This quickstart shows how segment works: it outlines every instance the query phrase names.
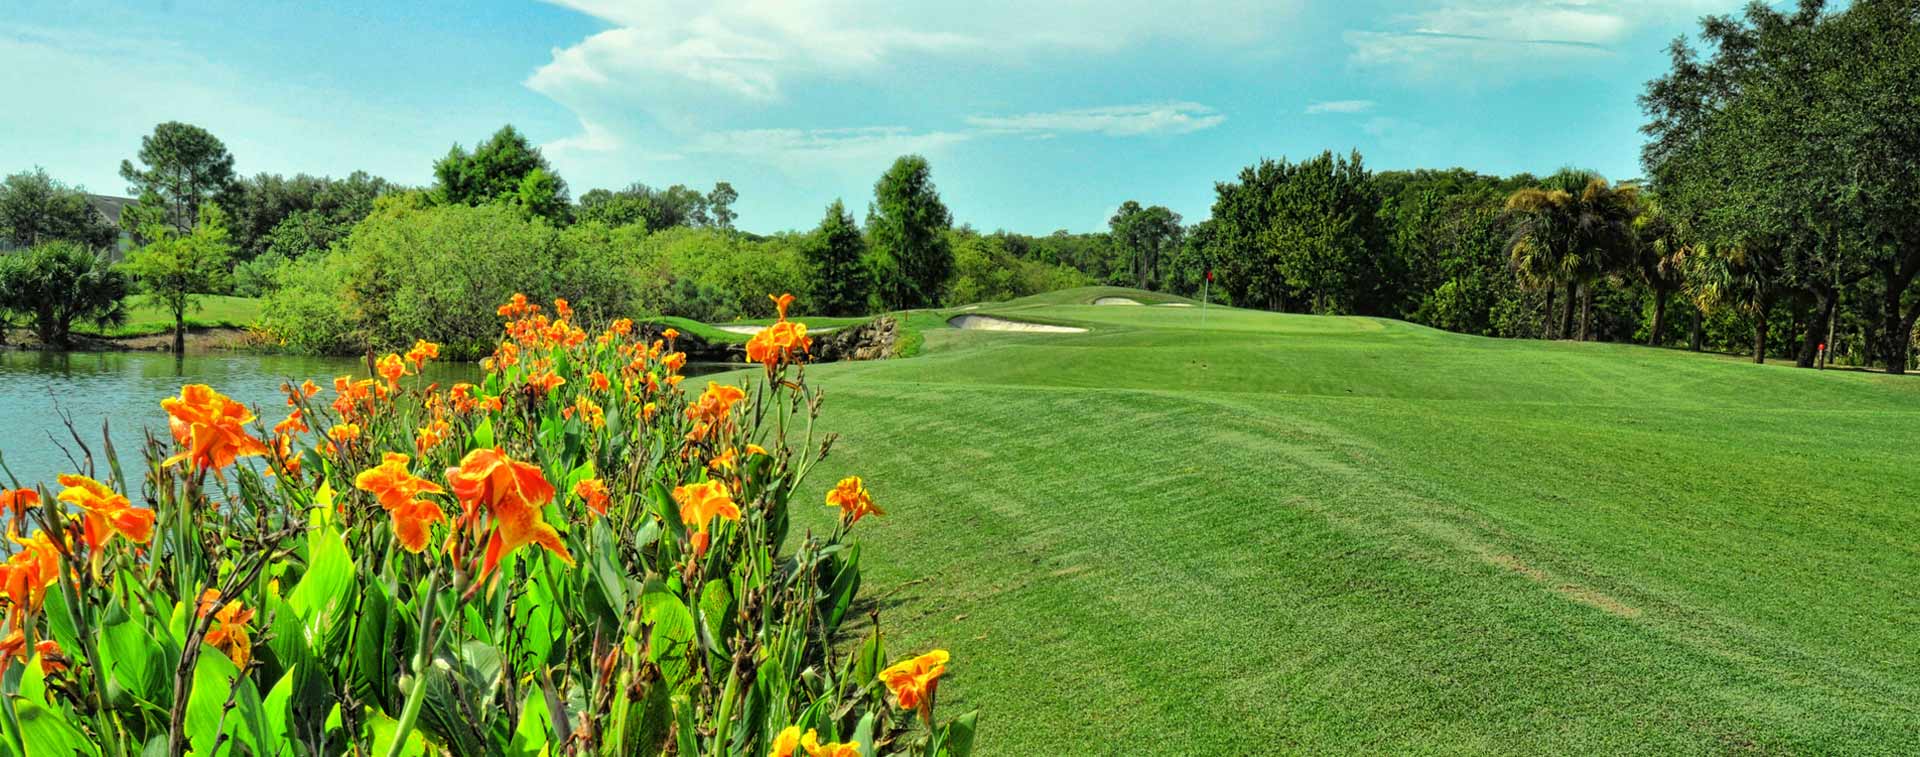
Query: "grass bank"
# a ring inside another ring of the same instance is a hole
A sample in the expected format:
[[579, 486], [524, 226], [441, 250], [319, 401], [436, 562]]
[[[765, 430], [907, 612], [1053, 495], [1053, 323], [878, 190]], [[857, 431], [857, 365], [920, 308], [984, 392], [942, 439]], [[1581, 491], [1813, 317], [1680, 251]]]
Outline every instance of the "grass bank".
[[[193, 329], [228, 328], [246, 328], [255, 323], [262, 313], [263, 300], [256, 298], [215, 295], [203, 295], [199, 297], [203, 307], [187, 312], [187, 326]], [[124, 338], [170, 333], [175, 325], [171, 313], [136, 296], [127, 301], [129, 318], [124, 325], [103, 329], [90, 324], [75, 324], [73, 332], [80, 335], [103, 338]]]
[[1388, 320], [1284, 315], [1220, 308], [1089, 305], [1103, 295], [1169, 302], [1149, 293], [1100, 288], [1061, 292], [963, 311], [1091, 329], [1074, 335], [940, 329], [951, 310], [908, 314], [925, 329], [922, 356], [812, 368], [828, 393], [826, 425], [845, 435], [813, 487], [859, 472], [890, 512], [862, 537], [880, 547], [866, 566], [873, 593], [885, 603], [890, 650], [947, 644], [955, 658], [941, 706], [977, 707], [987, 753], [1493, 753], [1912, 752], [1920, 747], [1920, 649], [1912, 641], [1920, 606], [1920, 510], [1913, 507], [1920, 380], [1853, 372], [1816, 372], [1657, 348], [1477, 339]]

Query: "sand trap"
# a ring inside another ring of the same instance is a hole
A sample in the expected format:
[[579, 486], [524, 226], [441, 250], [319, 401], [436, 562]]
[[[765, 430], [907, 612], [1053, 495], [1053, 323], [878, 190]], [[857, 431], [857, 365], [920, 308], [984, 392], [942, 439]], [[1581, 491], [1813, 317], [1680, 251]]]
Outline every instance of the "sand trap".
[[1094, 300], [1093, 305], [1110, 306], [1139, 306], [1143, 303], [1132, 299], [1123, 297], [1102, 297]]
[[[724, 332], [739, 334], [753, 335], [758, 333], [766, 328], [766, 326], [756, 325], [717, 325], [713, 327]], [[828, 327], [816, 329], [812, 328], [807, 329], [809, 334], [825, 334], [835, 332], [839, 327]]]
[[1193, 305], [1189, 303], [1162, 303], [1158, 306], [1167, 307], [1183, 307], [1181, 308], [1193, 307]]
[[1014, 321], [991, 316], [973, 315], [963, 315], [948, 319], [949, 326], [960, 329], [1056, 333], [1082, 333], [1088, 330], [1082, 328]]

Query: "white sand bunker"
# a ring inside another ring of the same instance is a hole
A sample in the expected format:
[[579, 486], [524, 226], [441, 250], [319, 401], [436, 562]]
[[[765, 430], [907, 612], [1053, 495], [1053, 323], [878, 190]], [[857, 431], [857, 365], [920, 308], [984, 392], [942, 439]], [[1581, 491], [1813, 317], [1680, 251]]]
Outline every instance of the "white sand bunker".
[[1093, 301], [1093, 305], [1108, 306], [1139, 306], [1143, 303], [1130, 298], [1120, 297], [1101, 297]]
[[[768, 327], [760, 325], [717, 325], [713, 327], [723, 332], [748, 335], [754, 335]], [[812, 328], [807, 329], [809, 334], [825, 334], [834, 332], [839, 327], [828, 327], [816, 329]]]
[[1165, 307], [1179, 307], [1184, 308], [1193, 307], [1193, 305], [1189, 303], [1161, 303], [1160, 306]]
[[991, 316], [975, 315], [962, 315], [949, 319], [948, 324], [957, 329], [1058, 333], [1081, 333], [1087, 331], [1083, 328], [1015, 321]]

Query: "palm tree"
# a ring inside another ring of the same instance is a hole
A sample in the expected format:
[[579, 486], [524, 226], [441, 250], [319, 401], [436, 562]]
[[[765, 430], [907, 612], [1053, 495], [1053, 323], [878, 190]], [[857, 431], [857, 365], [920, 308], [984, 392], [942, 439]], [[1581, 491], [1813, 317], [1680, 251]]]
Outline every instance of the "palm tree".
[[[1633, 221], [1634, 255], [1634, 272], [1654, 294], [1654, 309], [1648, 342], [1652, 346], [1659, 346], [1664, 333], [1666, 308], [1671, 295], [1686, 283], [1682, 266], [1690, 251], [1678, 222], [1664, 211], [1657, 198], [1649, 194], [1639, 197], [1639, 206]], [[1696, 309], [1695, 328], [1698, 329], [1698, 313]]]
[[1698, 307], [1705, 312], [1721, 307], [1736, 307], [1753, 320], [1755, 332], [1754, 336], [1753, 359], [1754, 363], [1764, 363], [1768, 336], [1769, 317], [1781, 287], [1781, 259], [1778, 253], [1763, 244], [1745, 242], [1708, 245], [1704, 243], [1696, 245], [1684, 256], [1682, 266]]
[[[1556, 338], [1554, 326], [1554, 301], [1557, 290], [1569, 281], [1563, 265], [1571, 247], [1572, 197], [1568, 192], [1556, 189], [1528, 188], [1516, 191], [1508, 199], [1505, 206], [1507, 216], [1511, 221], [1511, 232], [1507, 245], [1511, 264], [1521, 284], [1527, 288], [1544, 290], [1545, 296], [1542, 330], [1542, 338]], [[1557, 335], [1563, 336], [1567, 330], [1564, 324]]]
[[1514, 223], [1507, 247], [1512, 266], [1524, 285], [1547, 288], [1547, 310], [1551, 318], [1553, 291], [1564, 286], [1567, 297], [1563, 304], [1559, 336], [1565, 339], [1573, 329], [1575, 298], [1581, 299], [1580, 340], [1587, 340], [1592, 335], [1592, 284], [1628, 269], [1632, 247], [1631, 226], [1638, 189], [1630, 185], [1611, 185], [1604, 177], [1589, 171], [1564, 169], [1545, 180], [1541, 187], [1518, 190], [1507, 199], [1506, 210]]

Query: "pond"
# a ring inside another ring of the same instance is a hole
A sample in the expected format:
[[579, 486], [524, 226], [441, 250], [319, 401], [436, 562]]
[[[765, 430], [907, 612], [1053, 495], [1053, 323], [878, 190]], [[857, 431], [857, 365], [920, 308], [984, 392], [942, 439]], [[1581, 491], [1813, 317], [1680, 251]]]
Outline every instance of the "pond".
[[[368, 375], [364, 361], [353, 359], [221, 352], [189, 353], [181, 356], [154, 352], [45, 352], [0, 350], [0, 458], [24, 486], [42, 482], [53, 489], [56, 474], [77, 470], [61, 446], [80, 456], [61, 417], [69, 416], [93, 452], [100, 456], [102, 422], [107, 422], [122, 463], [130, 472], [139, 466], [138, 451], [147, 428], [164, 437], [167, 419], [158, 402], [178, 394], [181, 384], [202, 383], [252, 407], [269, 425], [284, 417], [286, 410], [281, 384], [311, 379], [325, 387], [322, 397], [331, 395], [331, 378], [343, 374]], [[481, 373], [478, 364], [445, 362], [427, 365], [427, 379], [447, 385], [457, 381], [475, 381]], [[714, 373], [741, 367], [722, 363], [689, 363], [684, 372], [690, 376]], [[103, 460], [95, 461], [102, 477], [107, 469]], [[0, 475], [0, 485], [12, 485]]]

